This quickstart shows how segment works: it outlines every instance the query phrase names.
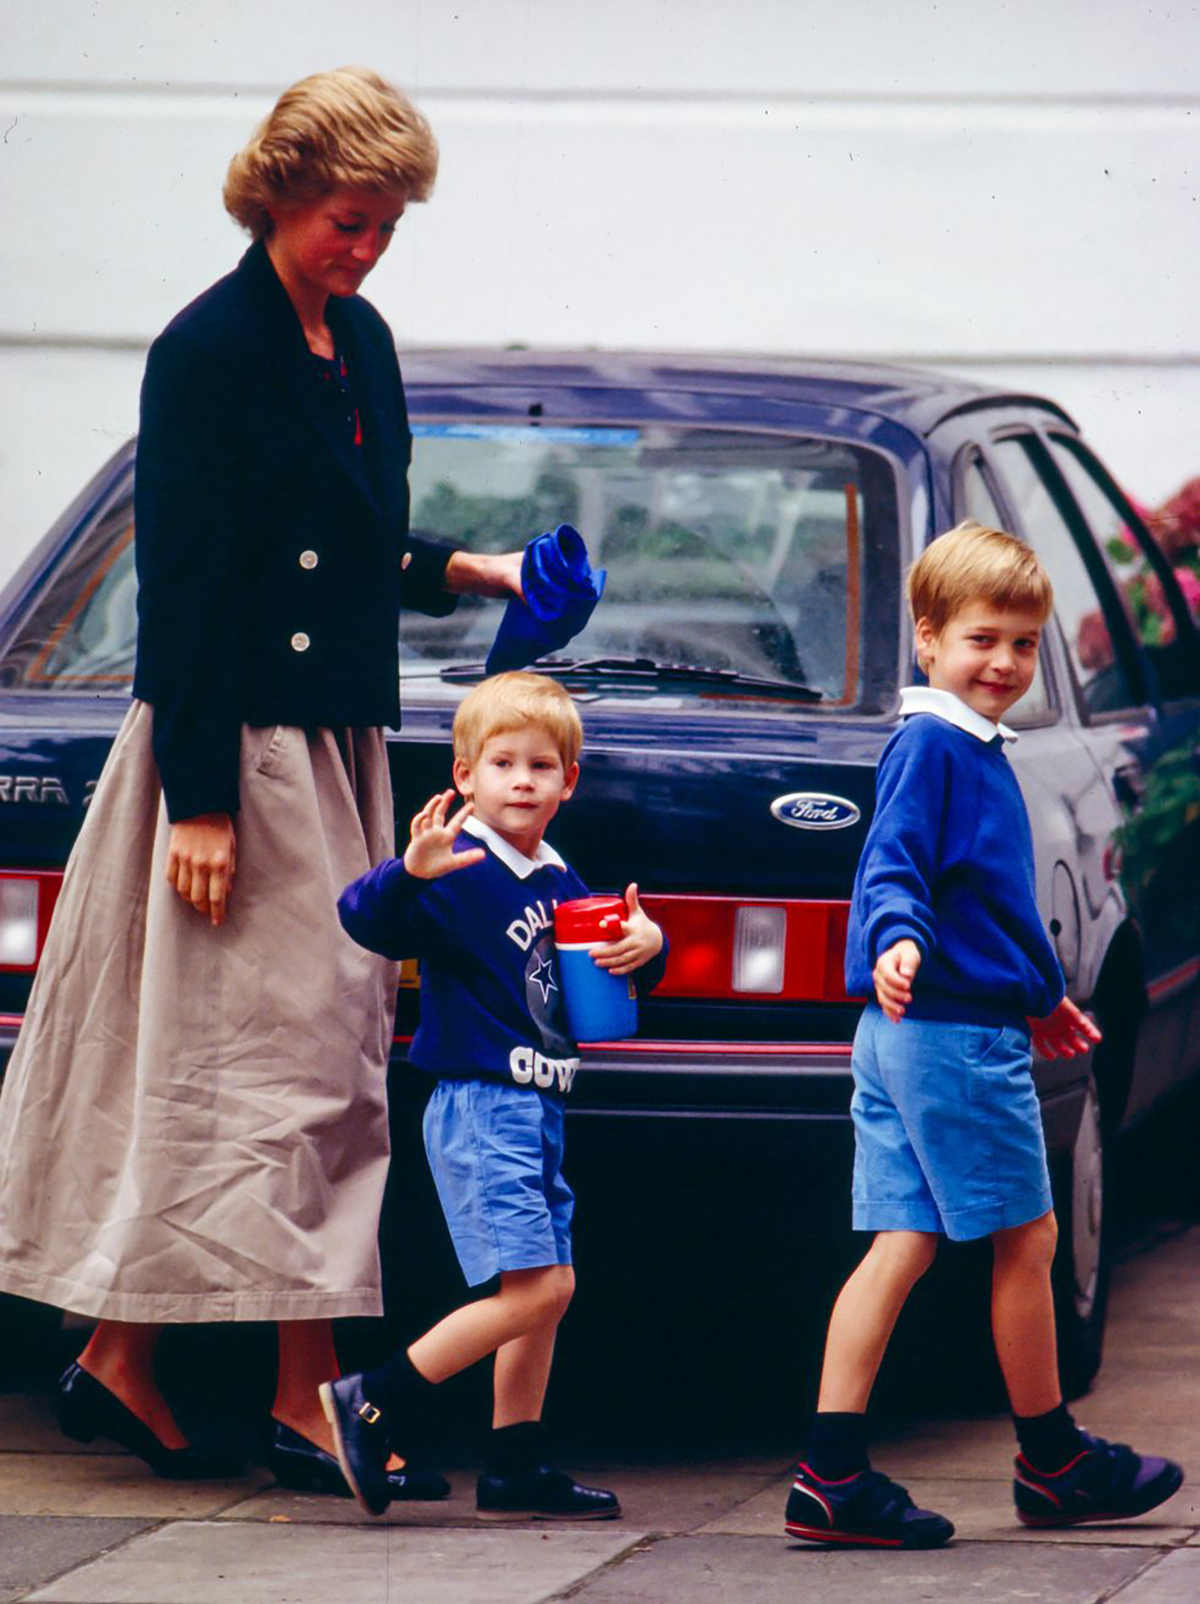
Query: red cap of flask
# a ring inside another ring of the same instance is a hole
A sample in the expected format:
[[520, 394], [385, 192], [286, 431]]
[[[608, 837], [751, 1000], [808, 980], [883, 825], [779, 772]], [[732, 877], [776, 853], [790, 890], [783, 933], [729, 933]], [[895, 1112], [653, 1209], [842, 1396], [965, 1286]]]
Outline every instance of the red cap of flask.
[[624, 898], [617, 896], [593, 896], [571, 900], [560, 904], [555, 908], [555, 936], [558, 943], [566, 945], [578, 945], [596, 942], [608, 942], [620, 939], [622, 922], [628, 917]]

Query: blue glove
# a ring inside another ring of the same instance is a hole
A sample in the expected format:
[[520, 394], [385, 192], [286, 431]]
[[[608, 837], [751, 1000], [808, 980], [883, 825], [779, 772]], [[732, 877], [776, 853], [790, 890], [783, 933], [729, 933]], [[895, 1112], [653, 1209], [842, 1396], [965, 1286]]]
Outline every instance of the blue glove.
[[524, 603], [514, 596], [508, 603], [486, 663], [487, 674], [520, 668], [562, 647], [586, 625], [605, 588], [606, 570], [592, 570], [584, 541], [574, 528], [565, 524], [530, 541], [524, 553], [521, 574]]

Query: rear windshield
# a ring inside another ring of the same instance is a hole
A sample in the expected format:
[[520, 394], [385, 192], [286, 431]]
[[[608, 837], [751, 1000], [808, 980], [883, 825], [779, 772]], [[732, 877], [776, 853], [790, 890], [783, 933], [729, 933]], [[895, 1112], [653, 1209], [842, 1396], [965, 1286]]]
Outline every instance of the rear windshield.
[[[896, 495], [893, 470], [876, 451], [824, 439], [682, 428], [592, 428], [415, 422], [411, 480], [413, 529], [487, 552], [515, 549], [541, 531], [569, 522], [584, 534], [594, 566], [608, 569], [604, 601], [563, 653], [574, 661], [640, 660], [666, 669], [718, 670], [745, 680], [809, 689], [812, 708], [883, 707], [895, 690], [897, 593]], [[0, 684], [84, 695], [131, 684], [136, 634], [131, 502], [128, 490], [98, 511], [48, 582], [0, 665]], [[496, 604], [469, 597], [445, 620], [404, 612], [400, 626], [402, 679], [437, 681], [481, 666], [501, 616]], [[667, 676], [672, 694], [688, 694], [689, 682]], [[690, 688], [700, 695], [712, 689], [699, 679]]]

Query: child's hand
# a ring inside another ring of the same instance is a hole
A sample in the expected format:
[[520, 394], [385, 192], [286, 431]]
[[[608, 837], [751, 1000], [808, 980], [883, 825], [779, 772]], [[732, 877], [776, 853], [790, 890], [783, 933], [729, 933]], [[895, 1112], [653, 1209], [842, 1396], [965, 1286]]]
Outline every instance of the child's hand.
[[482, 847], [462, 852], [454, 852], [454, 843], [466, 820], [473, 812], [473, 802], [466, 802], [451, 821], [447, 822], [447, 810], [457, 794], [452, 789], [434, 796], [413, 818], [410, 827], [410, 840], [403, 857], [404, 867], [409, 874], [417, 878], [434, 879], [482, 861], [487, 854]]
[[872, 976], [879, 1005], [885, 1016], [890, 1022], [899, 1022], [912, 998], [911, 985], [921, 964], [922, 955], [917, 943], [907, 937], [898, 941], [878, 957]]
[[630, 884], [625, 893], [625, 899], [628, 917], [622, 924], [623, 937], [615, 941], [599, 945], [592, 950], [593, 961], [600, 967], [618, 976], [627, 975], [641, 968], [662, 949], [664, 937], [661, 928], [640, 908], [636, 884]]
[[1065, 996], [1052, 1013], [1040, 1019], [1028, 1018], [1033, 1049], [1047, 1059], [1074, 1057], [1085, 1053], [1102, 1040], [1102, 1033], [1093, 1021]]

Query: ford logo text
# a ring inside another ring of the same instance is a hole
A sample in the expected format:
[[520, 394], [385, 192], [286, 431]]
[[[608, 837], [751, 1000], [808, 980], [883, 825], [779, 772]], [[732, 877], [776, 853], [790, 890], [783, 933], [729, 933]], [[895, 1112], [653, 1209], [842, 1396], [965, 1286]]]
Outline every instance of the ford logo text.
[[822, 830], [844, 829], [855, 824], [861, 816], [859, 808], [847, 799], [823, 793], [792, 793], [776, 798], [770, 805], [771, 814], [783, 824], [803, 829]]

